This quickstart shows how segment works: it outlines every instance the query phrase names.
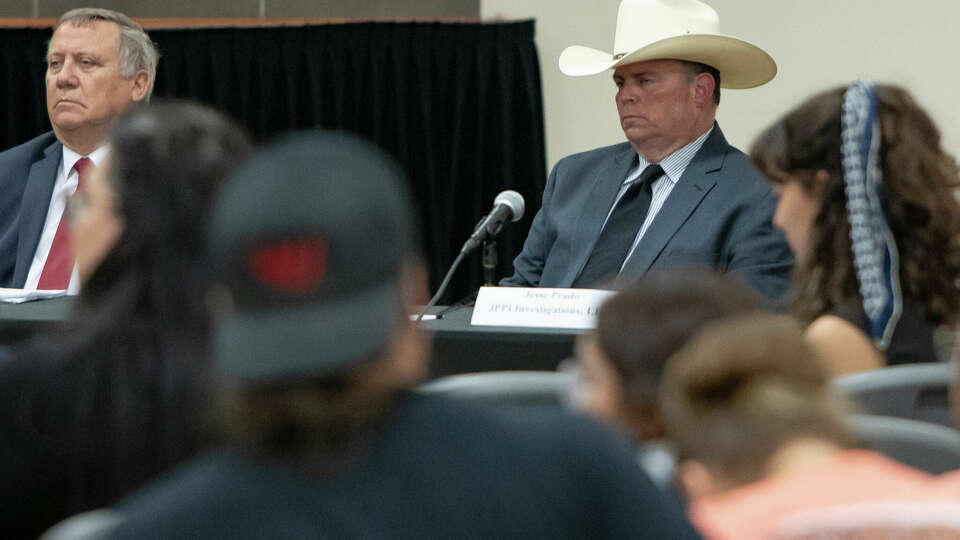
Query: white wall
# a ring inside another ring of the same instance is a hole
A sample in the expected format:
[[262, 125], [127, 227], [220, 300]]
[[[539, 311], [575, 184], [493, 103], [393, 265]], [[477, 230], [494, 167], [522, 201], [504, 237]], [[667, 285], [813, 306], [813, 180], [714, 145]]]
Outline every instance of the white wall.
[[[954, 154], [960, 154], [960, 113], [957, 109], [960, 74], [956, 55], [960, 50], [960, 1], [956, 0], [751, 0], [705, 0], [720, 13], [721, 31], [751, 41], [768, 51], [778, 63], [779, 73], [771, 83], [753, 90], [724, 90], [718, 117], [728, 140], [745, 151], [759, 131], [811, 93], [861, 77], [905, 85], [936, 120], [944, 135], [946, 147]], [[614, 87], [608, 73], [579, 79], [563, 76], [556, 65], [560, 53], [567, 45], [580, 44], [606, 50], [612, 48], [618, 0], [481, 0], [482, 17], [535, 18], [542, 74], [548, 166], [570, 153], [624, 140], [619, 128], [613, 101]]]

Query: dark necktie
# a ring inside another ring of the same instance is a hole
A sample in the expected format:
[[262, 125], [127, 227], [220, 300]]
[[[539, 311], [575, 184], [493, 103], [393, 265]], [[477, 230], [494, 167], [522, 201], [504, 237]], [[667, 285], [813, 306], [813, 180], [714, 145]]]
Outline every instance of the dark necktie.
[[[62, 215], [36, 289], [67, 289], [74, 266], [74, 253], [70, 234], [69, 221], [66, 207]], [[77, 161], [74, 167], [78, 173], [78, 181], [77, 192], [81, 192], [87, 177], [95, 166], [89, 158], [84, 157]]]
[[583, 288], [596, 286], [603, 279], [614, 276], [618, 273], [648, 212], [652, 197], [652, 182], [665, 173], [659, 164], [649, 164], [637, 179], [630, 185], [615, 206], [608, 219], [580, 276], [574, 282], [573, 287]]

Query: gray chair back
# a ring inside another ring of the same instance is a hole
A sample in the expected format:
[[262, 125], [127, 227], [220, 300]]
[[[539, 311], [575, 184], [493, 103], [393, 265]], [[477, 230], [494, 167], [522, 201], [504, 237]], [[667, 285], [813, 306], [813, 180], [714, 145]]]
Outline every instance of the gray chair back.
[[60, 522], [44, 533], [39, 540], [97, 540], [107, 537], [113, 529], [123, 521], [123, 515], [114, 510], [103, 508], [74, 515]]
[[868, 448], [876, 451], [904, 464], [935, 474], [960, 469], [960, 432], [954, 429], [935, 424], [902, 418], [868, 415], [851, 415], [850, 426], [854, 434]]
[[565, 402], [568, 389], [573, 381], [573, 374], [548, 371], [498, 371], [452, 375], [428, 382], [418, 387], [417, 391], [425, 394], [442, 395], [453, 398], [466, 399], [476, 402], [501, 406], [548, 408], [561, 408]]
[[915, 364], [888, 367], [841, 376], [833, 380], [834, 386], [852, 399], [864, 413], [912, 419], [952, 427], [953, 425], [949, 401], [949, 389], [953, 381], [955, 371], [953, 363], [937, 363]]

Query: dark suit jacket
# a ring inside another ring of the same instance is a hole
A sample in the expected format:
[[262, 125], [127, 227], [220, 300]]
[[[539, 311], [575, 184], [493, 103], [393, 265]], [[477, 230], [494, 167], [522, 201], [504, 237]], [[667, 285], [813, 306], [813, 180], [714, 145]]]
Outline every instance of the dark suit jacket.
[[62, 146], [51, 131], [20, 145], [0, 153], [0, 226], [0, 287], [23, 287], [44, 225], [62, 154]]
[[[747, 156], [727, 143], [719, 127], [713, 131], [687, 168], [621, 272], [620, 279], [636, 280], [653, 268], [704, 266], [723, 272], [735, 272], [771, 299], [779, 299], [786, 291], [794, 260], [782, 234], [771, 225], [776, 200], [767, 181], [752, 167]], [[583, 268], [599, 236], [605, 219], [627, 174], [638, 163], [635, 151], [627, 142], [565, 157], [553, 168], [543, 195], [542, 206], [534, 220], [522, 251], [514, 262], [515, 275], [501, 281], [501, 285], [516, 286], [570, 287]]]

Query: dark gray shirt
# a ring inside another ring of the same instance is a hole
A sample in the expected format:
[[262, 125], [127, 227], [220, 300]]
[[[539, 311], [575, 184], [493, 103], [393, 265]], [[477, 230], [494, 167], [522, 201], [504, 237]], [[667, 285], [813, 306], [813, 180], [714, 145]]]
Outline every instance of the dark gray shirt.
[[164, 482], [129, 500], [121, 509], [127, 518], [110, 538], [666, 538], [698, 538], [678, 507], [668, 503], [638, 467], [629, 449], [600, 428], [584, 420], [542, 413], [508, 415], [438, 397], [404, 394], [361, 456], [338, 473], [309, 474], [278, 462], [263, 462], [233, 451], [214, 452], [195, 461]]

